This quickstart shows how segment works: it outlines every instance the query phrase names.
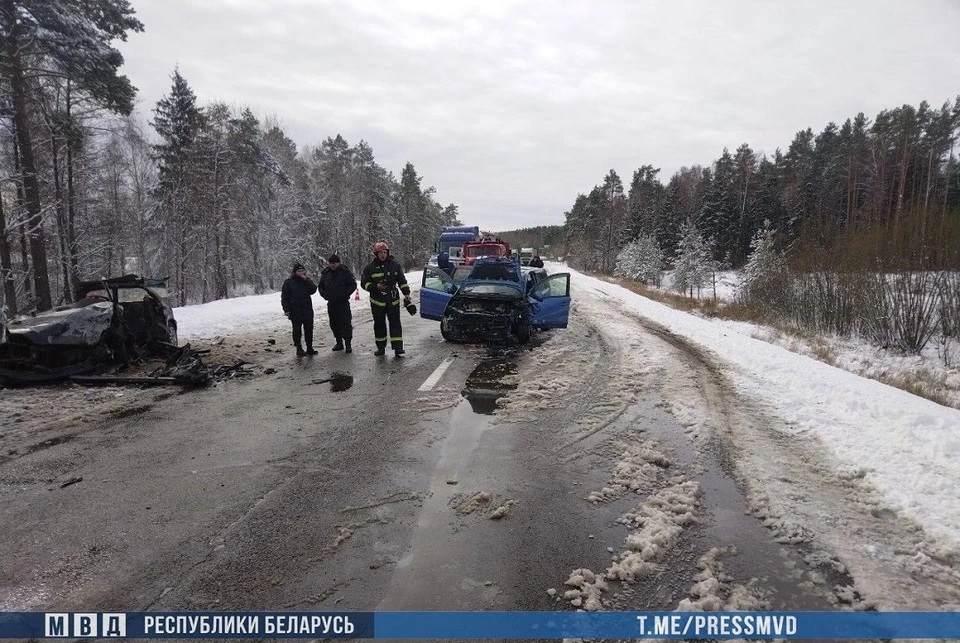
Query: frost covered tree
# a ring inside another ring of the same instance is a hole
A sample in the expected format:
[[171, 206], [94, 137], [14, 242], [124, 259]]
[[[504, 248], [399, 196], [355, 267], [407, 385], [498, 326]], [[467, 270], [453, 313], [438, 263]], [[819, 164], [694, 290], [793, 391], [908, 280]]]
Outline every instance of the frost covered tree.
[[660, 285], [664, 261], [663, 253], [652, 235], [640, 235], [625, 246], [618, 255], [615, 274], [639, 281], [646, 284]]
[[155, 159], [158, 165], [158, 184], [154, 192], [159, 204], [157, 215], [151, 222], [151, 231], [161, 239], [159, 267], [172, 277], [180, 306], [187, 303], [187, 282], [189, 262], [201, 236], [196, 233], [197, 220], [193, 215], [194, 202], [191, 197], [198, 184], [196, 173], [198, 140], [204, 125], [204, 115], [196, 103], [195, 95], [179, 71], [175, 70], [170, 94], [160, 99], [154, 110], [155, 119], [152, 124], [161, 140], [153, 146]]
[[783, 303], [787, 287], [788, 269], [785, 254], [776, 247], [775, 232], [769, 220], [765, 220], [762, 228], [755, 233], [750, 245], [752, 251], [745, 266], [742, 281], [739, 288], [739, 296], [742, 302], [766, 308], [772, 307], [776, 309]]
[[134, 16], [134, 12], [128, 0], [0, 0], [0, 32], [3, 41], [0, 56], [0, 75], [9, 89], [9, 100], [14, 126], [25, 209], [28, 215], [29, 242], [37, 307], [42, 310], [52, 307], [39, 170], [34, 147], [38, 124], [33, 116], [32, 103], [37, 102], [38, 80], [54, 77], [68, 80], [102, 106], [117, 113], [127, 114], [131, 111], [136, 90], [125, 76], [118, 73], [124, 57], [111, 44], [114, 39], [125, 40], [127, 31], [142, 31], [143, 26]]
[[715, 268], [710, 244], [704, 240], [695, 223], [688, 219], [681, 227], [677, 255], [674, 262], [674, 273], [673, 288], [679, 292], [694, 296], [694, 289], [698, 292], [706, 285]]

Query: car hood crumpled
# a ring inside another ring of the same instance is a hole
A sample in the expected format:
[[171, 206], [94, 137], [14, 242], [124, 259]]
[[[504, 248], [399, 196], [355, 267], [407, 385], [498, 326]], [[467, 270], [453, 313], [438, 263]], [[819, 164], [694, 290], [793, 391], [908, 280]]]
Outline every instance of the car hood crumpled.
[[7, 332], [11, 338], [21, 336], [36, 344], [91, 345], [98, 343], [101, 335], [111, 324], [113, 313], [113, 304], [109, 302], [98, 302], [79, 308], [70, 308], [48, 311], [32, 316], [20, 316], [10, 321], [7, 326]]

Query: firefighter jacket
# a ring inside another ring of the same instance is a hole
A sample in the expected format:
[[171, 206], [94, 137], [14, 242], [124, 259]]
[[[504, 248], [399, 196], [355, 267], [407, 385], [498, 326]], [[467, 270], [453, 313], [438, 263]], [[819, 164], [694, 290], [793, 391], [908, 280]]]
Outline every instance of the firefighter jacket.
[[[401, 267], [389, 254], [387, 260], [382, 262], [375, 258], [363, 271], [361, 279], [361, 287], [369, 292], [371, 305], [378, 306], [384, 306], [388, 305], [400, 306], [400, 291], [405, 296], [410, 296], [410, 289]], [[387, 286], [385, 290], [380, 290], [376, 285], [382, 281]]]

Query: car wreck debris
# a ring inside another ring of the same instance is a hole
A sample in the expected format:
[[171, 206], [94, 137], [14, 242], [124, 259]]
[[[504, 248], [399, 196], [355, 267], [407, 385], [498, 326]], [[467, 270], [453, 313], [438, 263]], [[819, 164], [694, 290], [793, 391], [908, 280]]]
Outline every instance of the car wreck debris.
[[110, 365], [121, 365], [148, 356], [165, 356], [170, 346], [177, 347], [177, 326], [167, 296], [165, 280], [143, 278], [133, 274], [78, 283], [75, 291], [76, 302], [36, 314], [16, 317], [4, 326], [0, 335], [0, 380], [12, 384], [30, 384], [65, 380], [73, 376], [91, 373]]

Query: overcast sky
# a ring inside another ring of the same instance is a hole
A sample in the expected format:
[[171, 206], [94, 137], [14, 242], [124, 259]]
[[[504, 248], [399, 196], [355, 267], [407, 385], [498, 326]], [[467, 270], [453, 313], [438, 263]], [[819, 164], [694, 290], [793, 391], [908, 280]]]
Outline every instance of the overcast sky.
[[705, 0], [689, 3], [673, 0], [470, 2], [271, 0], [131, 0], [145, 31], [118, 45], [127, 60], [123, 70], [140, 90], [140, 109], [146, 119], [159, 98], [170, 91], [170, 75], [177, 64], [202, 104], [217, 100], [275, 117], [298, 145], [313, 145], [339, 133], [353, 145], [363, 138], [372, 146], [378, 162], [396, 175], [409, 160], [442, 204], [457, 203], [463, 222], [494, 230], [559, 223], [579, 192], [588, 192], [612, 167], [628, 187], [634, 169], [647, 163], [661, 168], [664, 182], [682, 165], [706, 164], [744, 142], [766, 153], [787, 147], [797, 130], [843, 120], [861, 111], [871, 118], [882, 109], [927, 100], [936, 106], [960, 93], [960, 0]]

